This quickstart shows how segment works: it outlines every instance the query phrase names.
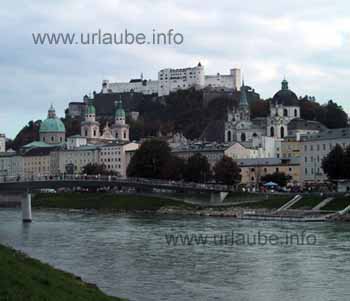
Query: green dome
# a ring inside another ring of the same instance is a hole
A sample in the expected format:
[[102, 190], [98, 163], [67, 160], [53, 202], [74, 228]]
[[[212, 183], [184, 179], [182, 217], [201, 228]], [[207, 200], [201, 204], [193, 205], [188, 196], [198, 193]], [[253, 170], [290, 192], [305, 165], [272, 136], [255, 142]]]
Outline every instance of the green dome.
[[122, 101], [120, 100], [121, 101], [116, 101], [115, 103], [116, 109], [115, 113], [115, 117], [124, 118], [125, 118], [126, 115], [122, 105]]
[[65, 127], [63, 123], [60, 119], [56, 118], [47, 118], [47, 119], [43, 121], [40, 127], [40, 133], [49, 133], [47, 132], [53, 133], [51, 132], [64, 133], [65, 131]]
[[96, 114], [96, 110], [93, 104], [91, 103], [88, 105], [87, 114]]
[[115, 117], [125, 118], [125, 111], [122, 109], [117, 109], [115, 113]]
[[48, 112], [48, 118], [42, 122], [40, 128], [39, 132], [42, 133], [65, 133], [65, 127], [62, 121], [58, 118], [56, 116], [55, 110], [52, 105], [51, 106]]

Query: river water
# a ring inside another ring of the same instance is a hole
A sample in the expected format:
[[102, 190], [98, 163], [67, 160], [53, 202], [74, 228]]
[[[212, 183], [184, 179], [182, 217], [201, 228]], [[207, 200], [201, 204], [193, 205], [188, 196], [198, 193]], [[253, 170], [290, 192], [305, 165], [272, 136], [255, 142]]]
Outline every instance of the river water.
[[[29, 225], [22, 225], [20, 209], [0, 209], [0, 243], [9, 245], [56, 267], [73, 273], [80, 276], [86, 281], [96, 283], [105, 293], [134, 300], [319, 300], [350, 300], [350, 224], [338, 223], [289, 223], [239, 220], [228, 218], [101, 214], [93, 213], [40, 210], [33, 211], [34, 221]], [[179, 236], [178, 244], [174, 247], [174, 239], [171, 244], [169, 238], [181, 235], [196, 235], [197, 242], [183, 244]], [[219, 240], [221, 234], [226, 235], [227, 241]], [[264, 238], [276, 237], [266, 242]], [[203, 239], [198, 241], [200, 233]]]

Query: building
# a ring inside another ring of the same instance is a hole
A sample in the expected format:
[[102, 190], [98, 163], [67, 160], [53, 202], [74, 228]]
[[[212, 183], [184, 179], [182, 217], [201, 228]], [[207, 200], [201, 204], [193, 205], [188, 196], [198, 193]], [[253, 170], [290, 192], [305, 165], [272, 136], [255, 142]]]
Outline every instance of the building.
[[68, 136], [66, 146], [68, 150], [70, 150], [78, 148], [82, 146], [84, 146], [88, 144], [87, 142], [87, 138], [79, 135], [74, 135], [69, 137]]
[[281, 143], [281, 155], [280, 157], [284, 159], [289, 158], [295, 158], [293, 157], [299, 158], [301, 155], [301, 147], [300, 134], [295, 135], [297, 136], [289, 136], [285, 137]]
[[121, 176], [126, 178], [127, 167], [129, 163], [133, 153], [139, 148], [139, 144], [135, 143], [123, 142], [116, 142], [111, 144], [107, 144], [100, 147], [99, 152], [99, 163], [105, 165], [107, 170], [115, 172]]
[[4, 152], [0, 153], [0, 177], [14, 177], [23, 176], [24, 172], [23, 167], [24, 169], [23, 159], [24, 158], [20, 156], [13, 151], [9, 152]]
[[169, 68], [160, 70], [158, 73], [158, 96], [163, 96], [168, 95], [172, 92], [176, 92], [177, 90], [181, 90], [188, 89], [193, 87], [197, 89], [203, 89], [205, 86], [205, 81], [204, 66], [202, 66], [200, 62], [198, 65], [194, 67], [174, 69]]
[[84, 167], [88, 164], [94, 164], [99, 162], [99, 150], [97, 146], [93, 145], [83, 145], [85, 146], [80, 146], [73, 149], [64, 149], [58, 150], [51, 152], [51, 175], [70, 174], [78, 174], [82, 173]]
[[65, 127], [62, 121], [57, 117], [56, 118], [56, 113], [54, 107], [51, 105], [50, 109], [48, 111], [48, 117], [41, 124], [39, 132], [40, 137], [40, 141], [44, 142], [44, 143], [53, 145], [56, 144], [61, 144], [65, 142]]
[[302, 181], [305, 183], [314, 183], [326, 181], [327, 177], [322, 168], [322, 162], [323, 158], [327, 156], [332, 149], [338, 144], [344, 148], [344, 149], [350, 145], [350, 128], [343, 128], [339, 129], [331, 129], [314, 134], [307, 135], [301, 136], [301, 159]]
[[282, 86], [280, 90], [274, 95], [270, 104], [270, 115], [267, 119], [267, 136], [274, 137], [282, 139], [286, 136], [288, 136], [288, 125], [292, 120], [296, 118], [300, 118], [300, 107], [298, 99], [295, 93], [288, 88], [288, 82], [284, 79], [282, 82]]
[[115, 113], [114, 124], [111, 129], [112, 136], [117, 140], [122, 141], [129, 141], [129, 126], [126, 122], [126, 114], [123, 108], [122, 102], [121, 98], [120, 100], [115, 102]]
[[207, 143], [199, 142], [190, 144], [176, 146], [176, 147], [172, 149], [172, 153], [177, 156], [185, 160], [187, 160], [192, 156], [199, 153], [207, 158], [210, 165], [212, 167], [225, 156], [229, 157], [233, 159], [244, 158], [255, 158], [258, 154], [258, 150], [245, 147], [242, 143], [220, 143], [222, 144], [214, 143]]
[[91, 99], [89, 99], [87, 109], [85, 113], [84, 120], [81, 124], [81, 136], [91, 141], [92, 140], [98, 140], [100, 137], [100, 123], [96, 121], [96, 111]]
[[51, 174], [51, 160], [50, 153], [55, 148], [49, 147], [42, 147], [38, 148], [32, 148], [27, 151], [22, 155], [23, 159], [23, 174], [26, 178], [37, 177], [43, 177], [41, 176], [49, 177]]
[[299, 158], [284, 159], [276, 158], [259, 158], [257, 159], [242, 159], [236, 161], [238, 165], [241, 169], [241, 183], [248, 185], [252, 187], [257, 187], [261, 182], [262, 177], [268, 174], [272, 174], [276, 172], [281, 172], [292, 177], [290, 183], [297, 184], [301, 184], [300, 167], [300, 162]]
[[234, 69], [231, 69], [229, 74], [225, 75], [218, 73], [215, 75], [206, 75], [205, 78], [205, 87], [218, 88], [223, 88], [235, 90], [238, 90], [240, 86], [241, 82], [241, 73], [240, 69], [236, 68], [232, 68]]
[[252, 142], [253, 139], [260, 138], [265, 135], [265, 129], [260, 127], [256, 124], [251, 121], [250, 116], [250, 112], [249, 105], [247, 99], [245, 87], [243, 82], [242, 84], [239, 103], [238, 108], [236, 108], [232, 111], [227, 113], [227, 120], [225, 123], [225, 143], [231, 143], [235, 141], [240, 142]]
[[143, 75], [141, 73], [141, 78], [137, 79], [132, 79], [128, 82], [119, 82], [111, 83], [107, 80], [103, 80], [102, 85], [102, 93], [141, 93], [147, 95], [158, 94], [158, 81], [156, 80], [145, 80], [143, 79]]
[[6, 152], [6, 138], [5, 134], [0, 134], [0, 153], [5, 152]]
[[[241, 77], [240, 69], [234, 68], [230, 70], [229, 74], [222, 75], [218, 73], [215, 75], [205, 75], [204, 67], [200, 62], [198, 65], [193, 67], [181, 68], [174, 69], [170, 68], [166, 68], [159, 71], [157, 80], [144, 80], [143, 75], [138, 79], [133, 79], [128, 82], [119, 82], [111, 83], [107, 80], [103, 80], [102, 85], [102, 93], [141, 93], [145, 95], [153, 95], [164, 96], [168, 95], [172, 92], [175, 92], [179, 90], [192, 88], [201, 89], [206, 87], [219, 88], [224, 88], [234, 90], [238, 90], [240, 85]], [[72, 103], [72, 112], [74, 109]]]

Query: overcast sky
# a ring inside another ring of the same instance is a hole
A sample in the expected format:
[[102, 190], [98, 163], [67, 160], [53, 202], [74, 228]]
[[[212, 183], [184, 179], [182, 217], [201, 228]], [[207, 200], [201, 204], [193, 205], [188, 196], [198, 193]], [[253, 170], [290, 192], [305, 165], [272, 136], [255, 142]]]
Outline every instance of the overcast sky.
[[[101, 88], [102, 79], [125, 81], [137, 77], [143, 72], [145, 78], [156, 79], [158, 69], [169, 67], [184, 67], [196, 65], [200, 60], [204, 66], [207, 74], [228, 73], [230, 68], [237, 67], [242, 69], [247, 84], [254, 87], [263, 98], [271, 97], [280, 87], [281, 81], [285, 75], [291, 88], [298, 95], [313, 95], [322, 103], [332, 98], [350, 112], [350, 104], [347, 99], [350, 80], [350, 4], [344, 0], [331, 1], [327, 0], [242, 1], [230, 0], [213, 1], [193, 0], [174, 1], [158, 0], [129, 1], [119, 0], [95, 1], [90, 0], [34, 1], [4, 1], [0, 10], [1, 49], [0, 54], [0, 83], [1, 91], [0, 132], [4, 132], [8, 137], [13, 137], [29, 120], [45, 118], [49, 105], [53, 103], [59, 116], [63, 116], [69, 101], [80, 101], [83, 95]], [[79, 33], [96, 32], [99, 28], [106, 32], [121, 32], [127, 29], [131, 32], [151, 34], [153, 29], [159, 32], [166, 32], [170, 27], [183, 34], [185, 40], [181, 46], [119, 45], [103, 46], [99, 45], [41, 46], [33, 44], [32, 33], [47, 32]]]

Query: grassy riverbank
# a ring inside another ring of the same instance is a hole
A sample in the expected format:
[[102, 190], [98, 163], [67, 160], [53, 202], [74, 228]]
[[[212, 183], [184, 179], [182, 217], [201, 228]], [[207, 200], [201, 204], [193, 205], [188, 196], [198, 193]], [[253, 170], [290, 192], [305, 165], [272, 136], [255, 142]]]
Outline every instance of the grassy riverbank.
[[181, 202], [154, 197], [147, 196], [127, 195], [119, 195], [108, 193], [79, 193], [77, 192], [73, 193], [45, 194], [42, 193], [34, 195], [32, 207], [49, 208], [74, 209], [87, 209], [104, 210], [127, 211], [155, 211], [165, 206], [177, 207], [190, 209], [193, 206]]
[[80, 279], [71, 274], [52, 268], [52, 267], [37, 260], [30, 258], [23, 254], [10, 248], [0, 245], [0, 300], [15, 301], [38, 301], [45, 300], [60, 301], [65, 300], [80, 301], [110, 301], [123, 300], [118, 298], [108, 296], [102, 293], [95, 285], [91, 284], [85, 283]]

